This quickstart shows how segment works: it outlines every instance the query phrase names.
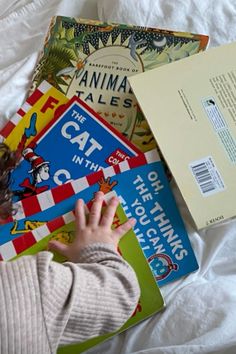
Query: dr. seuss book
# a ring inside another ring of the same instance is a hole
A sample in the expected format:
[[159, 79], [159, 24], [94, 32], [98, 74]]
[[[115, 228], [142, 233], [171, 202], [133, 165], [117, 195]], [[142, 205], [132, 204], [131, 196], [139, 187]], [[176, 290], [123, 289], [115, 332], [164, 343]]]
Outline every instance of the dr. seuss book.
[[[44, 191], [67, 182], [73, 179], [76, 179], [92, 172], [127, 159], [140, 153], [138, 149], [121, 134], [111, 126], [78, 97], [74, 97], [68, 103], [65, 110], [60, 116], [56, 116], [38, 135], [37, 133], [37, 118], [33, 112], [29, 125], [25, 129], [20, 141], [16, 149], [17, 153], [22, 156], [22, 161], [12, 173], [12, 183], [11, 187], [15, 200], [19, 200]], [[36, 133], [37, 135], [29, 144], [28, 138]]]
[[[144, 256], [133, 230], [131, 230], [119, 241], [119, 251], [122, 256], [132, 267], [136, 273], [139, 283], [141, 291], [141, 295], [136, 309], [130, 319], [118, 331], [105, 335], [97, 337], [82, 343], [63, 347], [58, 350], [58, 354], [69, 354], [80, 353], [93, 346], [125, 330], [161, 310], [164, 308], [164, 302], [158, 287], [145, 257]], [[18, 245], [18, 251], [23, 251], [18, 256], [34, 254], [40, 251], [47, 249], [47, 244], [50, 239], [55, 239], [65, 243], [69, 243], [73, 241], [75, 228], [74, 221], [74, 216], [73, 212], [68, 212], [67, 214], [60, 216], [22, 236], [17, 239]], [[124, 223], [127, 219], [121, 205], [117, 209], [113, 222], [113, 229]], [[55, 254], [54, 260], [59, 261], [64, 261], [65, 259], [60, 256]], [[112, 193], [106, 194], [109, 199], [113, 193], [112, 191]], [[29, 245], [29, 238], [31, 241], [31, 247], [27, 246]]]
[[68, 98], [54, 87], [45, 81], [43, 81], [40, 85], [27, 99], [17, 112], [0, 131], [0, 141], [4, 141], [12, 150], [16, 150], [22, 139], [22, 135], [26, 135], [25, 145], [29, 144], [34, 138], [51, 120], [54, 116], [58, 116], [69, 100]]
[[149, 73], [144, 73], [130, 79], [131, 85], [142, 109], [158, 142], [159, 146], [184, 198], [197, 227], [200, 229], [236, 216], [235, 200], [236, 194], [236, 66], [235, 58], [236, 54], [236, 42], [212, 49], [167, 66], [156, 69]]
[[[33, 105], [37, 103], [40, 98], [50, 89], [54, 92], [58, 92], [59, 96], [63, 97], [60, 92], [44, 81], [39, 86], [26, 100], [18, 110], [10, 119], [6, 124], [0, 131], [0, 140], [1, 142], [9, 136], [14, 129], [21, 121], [29, 110], [31, 109]], [[47, 95], [44, 96], [48, 99]]]
[[129, 86], [128, 77], [194, 54], [205, 49], [208, 42], [208, 36], [181, 32], [176, 32], [151, 28], [121, 24], [107, 23], [91, 20], [58, 16], [52, 18], [42, 53], [34, 74], [33, 83], [34, 88], [40, 84], [42, 80], [46, 80], [70, 98], [75, 95], [81, 98], [112, 125], [129, 139], [142, 151], [147, 151], [155, 147], [155, 142], [148, 125], [144, 117], [138, 107], [137, 102]]
[[[87, 204], [93, 197], [94, 193], [100, 190], [104, 192], [115, 191], [119, 197], [122, 205], [128, 217], [134, 216], [137, 220], [134, 231], [146, 258], [159, 285], [163, 285], [197, 269], [198, 267], [184, 224], [178, 210], [161, 162], [156, 150], [153, 150], [142, 155], [128, 159], [116, 165], [112, 166], [57, 187], [32, 197], [24, 199], [14, 205], [17, 211], [16, 216], [6, 224], [0, 226], [1, 237], [0, 242], [0, 252], [4, 260], [9, 258], [9, 254], [16, 255], [19, 244], [17, 237], [59, 216], [72, 210], [77, 199], [82, 198]], [[28, 240], [30, 247], [32, 240], [30, 236]]]

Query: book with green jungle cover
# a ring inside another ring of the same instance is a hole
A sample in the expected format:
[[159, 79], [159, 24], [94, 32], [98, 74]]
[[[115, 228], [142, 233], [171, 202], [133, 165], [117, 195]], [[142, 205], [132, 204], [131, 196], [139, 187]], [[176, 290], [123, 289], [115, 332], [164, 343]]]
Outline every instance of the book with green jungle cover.
[[148, 151], [157, 146], [147, 122], [138, 106], [136, 99], [132, 92], [127, 78], [131, 76], [189, 56], [205, 49], [209, 38], [205, 35], [171, 31], [145, 27], [102, 22], [77, 18], [56, 16], [52, 18], [38, 64], [34, 72], [32, 90], [45, 80], [62, 92], [69, 98], [76, 95], [83, 100], [112, 125], [129, 139], [142, 151]]

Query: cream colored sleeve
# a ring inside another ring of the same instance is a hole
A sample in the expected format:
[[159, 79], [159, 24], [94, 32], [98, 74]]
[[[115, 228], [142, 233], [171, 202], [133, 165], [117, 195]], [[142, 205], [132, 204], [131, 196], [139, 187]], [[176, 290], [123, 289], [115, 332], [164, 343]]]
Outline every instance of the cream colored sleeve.
[[48, 252], [43, 252], [39, 255], [37, 260], [38, 264], [39, 282], [43, 311], [46, 327], [51, 349], [55, 350], [56, 346], [85, 341], [89, 338], [119, 329], [128, 319], [132, 314], [137, 304], [140, 294], [139, 287], [135, 273], [129, 265], [121, 258], [112, 245], [102, 244], [99, 243], [85, 248], [82, 253], [78, 264], [67, 262], [63, 264], [52, 262], [51, 257]]
[[[0, 353], [7, 353], [16, 354], [20, 353], [29, 354], [49, 354], [54, 353], [50, 347], [42, 309], [41, 297], [39, 284], [37, 264], [37, 259], [41, 259], [41, 255], [37, 256], [31, 256], [23, 257], [11, 262], [0, 262]], [[43, 256], [45, 260], [51, 258], [49, 252], [47, 257]]]

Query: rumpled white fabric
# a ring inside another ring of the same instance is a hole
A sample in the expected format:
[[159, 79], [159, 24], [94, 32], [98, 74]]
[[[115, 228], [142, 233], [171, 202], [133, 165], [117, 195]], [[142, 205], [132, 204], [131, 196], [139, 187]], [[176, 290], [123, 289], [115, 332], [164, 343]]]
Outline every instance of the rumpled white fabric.
[[[195, 229], [191, 217], [174, 182], [172, 187], [187, 228], [191, 242], [200, 266], [199, 270], [182, 279], [163, 287], [162, 291], [165, 298], [166, 308], [162, 313], [158, 314], [87, 352], [91, 354], [184, 354], [193, 353], [236, 354], [236, 220], [229, 221], [199, 232]], [[0, 0], [0, 126], [2, 126], [20, 106], [26, 97], [33, 71], [51, 16], [56, 14], [81, 17], [148, 26], [206, 34], [210, 35], [210, 46], [216, 46], [236, 40], [236, 1], [232, 0], [115, 0], [32, 0]]]
[[47, 31], [51, 16], [55, 15], [76, 16], [87, 18], [97, 18], [97, 0], [72, 0], [68, 1], [54, 0], [22, 0], [18, 1], [14, 0], [0, 0], [0, 128], [4, 125], [9, 118], [14, 114], [24, 101], [31, 84], [32, 73], [37, 61], [39, 51], [42, 46]]

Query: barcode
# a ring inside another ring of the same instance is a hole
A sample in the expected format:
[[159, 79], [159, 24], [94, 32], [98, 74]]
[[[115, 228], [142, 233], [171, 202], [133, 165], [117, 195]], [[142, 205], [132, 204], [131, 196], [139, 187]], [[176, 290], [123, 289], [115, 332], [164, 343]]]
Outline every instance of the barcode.
[[197, 182], [203, 194], [211, 192], [216, 190], [217, 189], [217, 185], [215, 182], [209, 169], [206, 162], [202, 162], [195, 165], [192, 165], [190, 166]]
[[200, 191], [204, 197], [207, 197], [212, 194], [225, 190], [225, 185], [221, 175], [214, 162], [212, 156], [208, 156], [201, 159], [197, 160], [196, 160], [190, 163], [189, 166]]

